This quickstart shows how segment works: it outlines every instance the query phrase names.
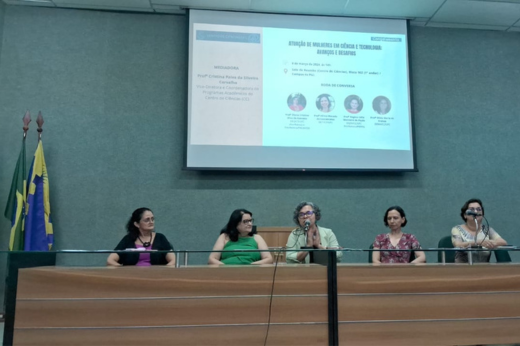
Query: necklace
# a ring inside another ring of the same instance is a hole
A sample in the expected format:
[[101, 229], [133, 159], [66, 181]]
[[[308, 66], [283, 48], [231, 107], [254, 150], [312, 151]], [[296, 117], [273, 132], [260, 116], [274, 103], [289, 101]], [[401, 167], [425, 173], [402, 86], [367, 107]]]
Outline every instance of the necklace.
[[142, 244], [145, 248], [150, 246], [151, 244], [152, 238], [152, 234], [150, 234], [150, 241], [146, 242], [143, 242], [143, 241], [140, 237], [139, 235], [138, 238], [141, 242]]

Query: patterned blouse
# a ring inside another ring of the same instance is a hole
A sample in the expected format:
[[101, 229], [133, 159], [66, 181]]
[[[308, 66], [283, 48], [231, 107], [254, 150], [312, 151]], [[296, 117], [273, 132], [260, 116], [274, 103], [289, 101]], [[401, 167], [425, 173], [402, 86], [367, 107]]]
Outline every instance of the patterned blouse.
[[[491, 240], [495, 240], [501, 238], [499, 234], [492, 228], [489, 228], [485, 225], [482, 226], [482, 230], [478, 233], [476, 238], [469, 232], [464, 229], [461, 224], [452, 228], [451, 232], [452, 236], [452, 244], [456, 241], [461, 242], [476, 242], [477, 245], [480, 244], [487, 238]], [[490, 251], [472, 251], [472, 256], [473, 262], [489, 262], [491, 253]], [[468, 256], [467, 251], [456, 251], [455, 256], [455, 263], [468, 263]]]
[[[403, 233], [398, 243], [395, 247], [392, 244], [388, 233], [383, 234], [379, 234], [374, 241], [373, 246], [376, 249], [407, 249], [420, 250], [421, 248], [420, 244], [414, 235], [410, 234]], [[410, 259], [411, 251], [380, 251], [380, 263], [409, 263]]]

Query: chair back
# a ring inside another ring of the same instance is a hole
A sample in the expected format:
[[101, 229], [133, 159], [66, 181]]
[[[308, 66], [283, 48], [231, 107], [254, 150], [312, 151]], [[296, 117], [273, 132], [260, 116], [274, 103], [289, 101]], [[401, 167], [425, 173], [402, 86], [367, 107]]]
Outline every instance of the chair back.
[[[439, 248], [453, 248], [452, 239], [451, 241], [451, 236], [445, 236], [439, 240], [438, 247]], [[448, 263], [454, 263], [455, 261], [455, 252], [453, 251], [445, 251], [445, 262]], [[442, 263], [442, 251], [438, 251], [438, 263]]]
[[511, 258], [508, 251], [506, 250], [496, 250], [492, 251], [494, 252], [496, 260], [496, 262], [511, 262]]
[[270, 250], [279, 250], [281, 251], [271, 252], [274, 262], [286, 262], [286, 253], [284, 252], [287, 242], [288, 238], [290, 234], [295, 228], [294, 226], [288, 226], [286, 227], [255, 227], [256, 232], [264, 239]]

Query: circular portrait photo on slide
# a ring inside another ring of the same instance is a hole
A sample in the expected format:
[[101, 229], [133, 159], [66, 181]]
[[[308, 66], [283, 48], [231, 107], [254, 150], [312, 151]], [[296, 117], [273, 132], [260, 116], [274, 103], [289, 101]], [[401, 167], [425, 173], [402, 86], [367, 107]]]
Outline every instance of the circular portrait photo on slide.
[[345, 108], [348, 112], [352, 114], [356, 114], [360, 112], [363, 108], [363, 102], [359, 96], [355, 95], [350, 95], [345, 99], [344, 104]]
[[306, 98], [300, 93], [294, 93], [290, 95], [289, 96], [287, 100], [288, 107], [293, 111], [298, 112], [302, 111], [306, 106]]
[[322, 112], [327, 113], [333, 110], [334, 108], [335, 102], [333, 98], [328, 94], [320, 94], [316, 100], [316, 106], [318, 110]]
[[391, 103], [389, 99], [387, 97], [383, 96], [377, 96], [373, 101], [372, 105], [375, 112], [380, 115], [384, 115], [389, 113], [391, 109]]

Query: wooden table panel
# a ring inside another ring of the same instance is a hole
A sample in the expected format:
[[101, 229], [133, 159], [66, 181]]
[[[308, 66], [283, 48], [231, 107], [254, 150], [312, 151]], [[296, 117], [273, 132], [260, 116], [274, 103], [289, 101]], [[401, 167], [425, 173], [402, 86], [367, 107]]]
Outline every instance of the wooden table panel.
[[[267, 323], [269, 315], [269, 297], [238, 297], [218, 298], [203, 299], [166, 299], [154, 300], [144, 299], [134, 300], [130, 299], [108, 300], [21, 300], [17, 302], [16, 313], [17, 323], [15, 328], [100, 327], [145, 326], [157, 326], [229, 324], [244, 324]], [[327, 297], [273, 297], [271, 323], [301, 323], [318, 322], [327, 323]]]
[[[45, 267], [21, 269], [19, 273], [18, 298], [22, 299], [33, 298], [118, 298], [154, 297], [230, 296], [235, 295], [270, 295], [273, 281], [274, 265], [262, 266], [214, 266], [170, 268], [160, 267], [141, 268], [137, 267], [102, 268], [65, 268]], [[327, 294], [327, 276], [325, 267], [317, 265], [304, 266], [279, 264], [276, 271], [275, 295], [292, 295], [296, 290], [300, 294]]]
[[417, 293], [440, 292], [465, 292], [516, 291], [520, 290], [520, 267], [516, 264], [480, 264], [470, 266], [466, 264], [434, 265], [427, 264], [423, 265], [340, 265], [338, 267], [338, 293]]
[[434, 322], [430, 321], [401, 323], [397, 322], [379, 323], [353, 323], [339, 324], [339, 339], [341, 345], [371, 346], [375, 345], [398, 346], [469, 345], [513, 344], [520, 342], [520, 333], [516, 332], [520, 325], [520, 319], [507, 319], [503, 320], [465, 320], [441, 322]]
[[[267, 326], [221, 326], [217, 327], [165, 328], [137, 329], [67, 329], [19, 330], [15, 335], [14, 344], [28, 346], [36, 345], [63, 346], [89, 346], [96, 345], [103, 346], [108, 345], [112, 346], [151, 345], [157, 346], [186, 345], [219, 345], [223, 346], [238, 345], [263, 345], [267, 330]], [[267, 345], [328, 345], [327, 325], [271, 325]]]
[[393, 295], [351, 295], [338, 297], [338, 309], [339, 321], [369, 321], [392, 320], [402, 320], [447, 319], [495, 318], [504, 317], [520, 317], [520, 305], [511, 302], [520, 302], [520, 293], [499, 293], [479, 294], [466, 293], [462, 294], [415, 294]]

